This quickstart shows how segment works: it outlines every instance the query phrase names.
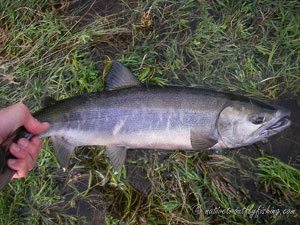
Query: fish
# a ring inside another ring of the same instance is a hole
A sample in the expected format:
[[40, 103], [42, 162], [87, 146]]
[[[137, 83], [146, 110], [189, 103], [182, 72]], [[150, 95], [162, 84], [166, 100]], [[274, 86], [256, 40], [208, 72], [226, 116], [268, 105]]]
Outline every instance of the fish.
[[[128, 149], [171, 149], [192, 150], [215, 149], [228, 149], [251, 145], [260, 141], [264, 142], [270, 137], [289, 127], [291, 123], [289, 119], [290, 113], [288, 109], [252, 98], [234, 94], [195, 87], [173, 86], [151, 86], [145, 87], [124, 65], [117, 61], [113, 61], [111, 68], [106, 78], [105, 90], [101, 92], [83, 94], [57, 101], [53, 101], [32, 115], [41, 122], [48, 122], [51, 127], [38, 137], [49, 137], [53, 144], [54, 153], [63, 168], [67, 168], [75, 147], [91, 145], [106, 146], [106, 153], [111, 162], [113, 167], [116, 172], [120, 171], [125, 161]], [[34, 135], [27, 132], [21, 127], [6, 139], [5, 143], [0, 145], [0, 157], [4, 157], [0, 165], [0, 190], [8, 183], [14, 172], [5, 165], [9, 157], [13, 157], [8, 150], [9, 145], [18, 138], [25, 136], [29, 139]]]

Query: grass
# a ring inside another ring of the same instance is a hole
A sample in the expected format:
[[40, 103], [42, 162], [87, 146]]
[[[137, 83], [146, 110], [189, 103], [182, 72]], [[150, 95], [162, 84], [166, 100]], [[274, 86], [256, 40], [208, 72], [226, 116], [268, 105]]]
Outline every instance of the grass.
[[[87, 1], [79, 6], [78, 1], [60, 1], [32, 0], [0, 1], [0, 95], [2, 108], [22, 100], [33, 112], [40, 108], [43, 97], [50, 96], [60, 99], [77, 94], [102, 90], [104, 77], [112, 60], [119, 59], [145, 84], [151, 83], [162, 86], [167, 84], [194, 85], [235, 92], [268, 100], [294, 98], [299, 94], [300, 82], [299, 62], [300, 40], [300, 5], [298, 1], [259, 1], [195, 1], [191, 0], [165, 1]], [[10, 182], [9, 187], [0, 193], [0, 224], [73, 224], [86, 223], [133, 224], [253, 224], [296, 223], [299, 219], [299, 171], [275, 158], [259, 152], [257, 156], [243, 154], [243, 150], [213, 155], [203, 152], [186, 152], [175, 151], [162, 160], [158, 153], [146, 153], [144, 158], [129, 159], [126, 165], [145, 168], [146, 176], [153, 185], [148, 196], [135, 192], [130, 184], [130, 174], [123, 168], [122, 173], [115, 175], [111, 170], [103, 148], [81, 148], [75, 155], [68, 173], [62, 173], [47, 141], [40, 155], [37, 165], [27, 178]], [[291, 213], [278, 215], [274, 213], [254, 214], [260, 208], [274, 211], [288, 209]], [[215, 214], [212, 209], [245, 209], [248, 213], [232, 212]], [[106, 209], [104, 215], [101, 207]]]

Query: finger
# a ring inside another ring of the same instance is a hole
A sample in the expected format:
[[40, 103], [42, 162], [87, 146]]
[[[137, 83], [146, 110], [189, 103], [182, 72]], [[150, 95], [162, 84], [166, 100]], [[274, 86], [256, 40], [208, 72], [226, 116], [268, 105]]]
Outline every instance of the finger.
[[42, 148], [43, 144], [39, 137], [33, 137], [31, 141], [26, 140], [28, 139], [23, 138], [19, 139], [17, 143], [20, 148], [26, 150], [26, 151], [30, 156], [33, 161], [36, 162], [38, 158], [39, 150]]
[[[32, 170], [38, 157], [39, 151], [42, 147], [43, 143], [40, 138], [36, 137], [35, 137], [30, 141], [29, 141], [23, 138], [18, 141], [18, 144], [14, 143], [10, 146], [10, 151], [17, 159], [16, 158], [16, 163], [8, 164], [8, 166], [17, 171], [13, 177], [14, 178], [20, 178], [25, 176], [29, 173], [27, 172]], [[23, 165], [25, 161], [26, 165]]]
[[[16, 158], [16, 163], [8, 164], [9, 167], [11, 167], [11, 169], [17, 170], [17, 174], [16, 177], [23, 177], [23, 175], [28, 173], [28, 171], [32, 170], [37, 159], [38, 155], [38, 153], [34, 154], [36, 155], [31, 155], [30, 152], [35, 151], [36, 151], [37, 147], [25, 139], [23, 140], [25, 140], [29, 143], [26, 143], [26, 147], [24, 149], [24, 143], [22, 144], [17, 144], [13, 143], [10, 147], [10, 151], [17, 159]], [[27, 163], [26, 164], [26, 166], [23, 165], [23, 162]], [[10, 166], [11, 164], [12, 166], [12, 167]]]
[[39, 150], [42, 149], [43, 145], [43, 141], [37, 136], [34, 136], [31, 140], [32, 144], [33, 144], [39, 148]]
[[22, 138], [18, 140], [17, 144], [13, 143], [12, 144], [10, 147], [10, 152], [18, 159], [26, 159], [26, 161], [36, 161], [38, 153], [35, 152], [38, 151], [36, 146], [28, 141], [27, 139]]
[[12, 143], [12, 144], [9, 149], [12, 155], [16, 157], [18, 159], [24, 159], [28, 156], [30, 157], [26, 151], [26, 150], [20, 148], [19, 145], [15, 144], [17, 143]]
[[17, 171], [13, 177], [14, 178], [19, 178], [26, 177], [28, 175], [29, 167], [28, 169], [28, 164], [25, 159], [9, 159], [8, 162], [8, 166], [12, 169]]

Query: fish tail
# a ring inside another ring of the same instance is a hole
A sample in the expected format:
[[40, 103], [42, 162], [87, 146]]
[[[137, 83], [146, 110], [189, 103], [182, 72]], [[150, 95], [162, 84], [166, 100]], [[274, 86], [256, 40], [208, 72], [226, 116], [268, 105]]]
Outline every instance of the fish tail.
[[14, 132], [10, 135], [7, 138], [4, 142], [0, 144], [0, 191], [6, 186], [13, 176], [16, 171], [9, 168], [7, 164], [7, 161], [11, 158], [16, 158], [9, 152], [9, 148], [13, 142], [17, 142], [18, 139], [23, 138], [30, 140], [34, 135], [26, 131], [25, 127], [20, 127]]
[[9, 168], [10, 167], [5, 166], [5, 167], [2, 172], [1, 174], [0, 172], [0, 191], [7, 185], [12, 178], [16, 171]]

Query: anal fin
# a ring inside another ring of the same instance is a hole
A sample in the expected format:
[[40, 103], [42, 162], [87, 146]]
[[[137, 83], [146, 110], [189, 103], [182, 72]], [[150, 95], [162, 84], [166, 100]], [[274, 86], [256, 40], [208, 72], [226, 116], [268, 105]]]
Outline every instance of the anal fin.
[[127, 154], [127, 148], [123, 146], [107, 146], [106, 149], [106, 153], [107, 155], [110, 159], [112, 163], [112, 165], [115, 171], [118, 172], [120, 171], [125, 162]]
[[54, 153], [57, 159], [57, 160], [63, 168], [67, 168], [69, 164], [70, 159], [74, 150], [75, 146], [66, 141], [63, 137], [53, 136], [51, 139], [53, 143], [54, 149]]

